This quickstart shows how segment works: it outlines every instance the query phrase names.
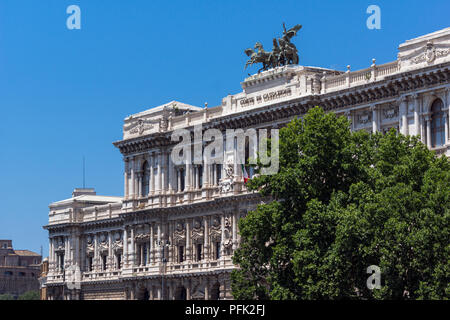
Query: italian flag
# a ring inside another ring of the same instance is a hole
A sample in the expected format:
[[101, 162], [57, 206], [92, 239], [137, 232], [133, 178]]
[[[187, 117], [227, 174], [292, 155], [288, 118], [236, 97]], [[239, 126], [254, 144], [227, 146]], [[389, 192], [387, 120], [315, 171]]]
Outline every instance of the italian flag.
[[249, 179], [249, 177], [244, 165], [245, 164], [241, 164], [241, 167], [243, 175], [244, 183], [248, 183], [247, 182]]

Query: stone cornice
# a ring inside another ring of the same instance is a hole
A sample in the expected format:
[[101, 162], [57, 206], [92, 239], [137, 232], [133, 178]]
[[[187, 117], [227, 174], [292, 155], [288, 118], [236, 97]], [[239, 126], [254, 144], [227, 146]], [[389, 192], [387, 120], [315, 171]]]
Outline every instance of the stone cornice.
[[210, 201], [196, 202], [189, 204], [160, 208], [143, 209], [127, 213], [122, 213], [119, 215], [123, 218], [126, 225], [138, 225], [151, 220], [156, 220], [158, 221], [163, 218], [167, 218], [169, 215], [198, 216], [204, 212], [211, 216], [218, 211], [229, 211], [232, 205], [238, 205], [238, 203], [243, 201], [252, 202], [258, 202], [266, 200], [258, 193], [248, 193], [246, 194], [236, 195], [220, 197]]
[[90, 229], [94, 229], [98, 232], [101, 232], [100, 228], [116, 228], [120, 229], [124, 226], [133, 225], [137, 225], [154, 221], [159, 221], [163, 218], [170, 216], [174, 218], [179, 215], [188, 216], [192, 215], [192, 217], [197, 216], [203, 212], [209, 215], [215, 214], [219, 211], [227, 212], [231, 210], [230, 207], [238, 205], [241, 201], [246, 201], [246, 203], [257, 203], [268, 200], [262, 197], [258, 192], [220, 197], [209, 201], [205, 201], [160, 208], [153, 208], [137, 210], [136, 211], [120, 213], [118, 218], [107, 218], [94, 221], [67, 223], [52, 225], [47, 225], [42, 227], [52, 233], [67, 233], [70, 228], [74, 228], [81, 229], [87, 232]]
[[[402, 72], [389, 76], [381, 80], [359, 85], [328, 93], [316, 94], [294, 98], [286, 102], [274, 103], [264, 107], [227, 115], [222, 117], [214, 118], [202, 124], [204, 130], [211, 128], [216, 128], [220, 130], [252, 127], [252, 126], [279, 121], [289, 121], [292, 117], [303, 115], [311, 108], [317, 105], [321, 106], [327, 111], [342, 111], [357, 105], [380, 103], [387, 99], [398, 98], [403, 95], [415, 92], [432, 86], [448, 84], [450, 77], [449, 62], [410, 71]], [[172, 131], [164, 132], [131, 139], [114, 142], [115, 146], [119, 148], [122, 154], [127, 155], [148, 150], [152, 148], [168, 146], [173, 144], [170, 138]], [[184, 129], [192, 130], [194, 126], [188, 126]]]

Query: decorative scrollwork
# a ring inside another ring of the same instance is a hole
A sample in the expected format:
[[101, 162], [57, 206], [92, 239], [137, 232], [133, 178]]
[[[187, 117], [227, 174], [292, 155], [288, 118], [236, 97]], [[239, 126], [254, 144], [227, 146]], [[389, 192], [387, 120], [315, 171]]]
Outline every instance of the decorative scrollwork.
[[391, 107], [383, 110], [383, 114], [385, 118], [385, 119], [389, 119], [396, 118], [398, 115], [398, 108], [392, 107]]

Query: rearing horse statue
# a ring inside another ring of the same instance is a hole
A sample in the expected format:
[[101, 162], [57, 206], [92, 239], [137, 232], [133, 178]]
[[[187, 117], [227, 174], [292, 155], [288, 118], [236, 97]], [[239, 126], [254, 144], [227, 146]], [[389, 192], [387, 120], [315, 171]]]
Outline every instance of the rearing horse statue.
[[244, 51], [250, 59], [247, 62], [244, 69], [246, 69], [249, 65], [257, 63], [262, 63], [262, 68], [258, 70], [258, 73], [268, 69], [290, 64], [298, 64], [299, 60], [296, 46], [291, 42], [291, 38], [293, 38], [302, 27], [299, 23], [287, 31], [284, 22], [283, 24], [283, 36], [277, 40], [275, 37], [273, 40], [273, 51], [267, 53], [260, 42], [256, 42], [254, 49], [249, 48]]

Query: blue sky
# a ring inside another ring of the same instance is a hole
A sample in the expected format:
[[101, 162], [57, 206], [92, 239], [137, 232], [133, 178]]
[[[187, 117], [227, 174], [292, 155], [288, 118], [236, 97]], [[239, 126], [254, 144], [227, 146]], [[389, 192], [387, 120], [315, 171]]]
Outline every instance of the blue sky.
[[[379, 64], [395, 60], [398, 45], [404, 41], [449, 26], [450, 1], [375, 1], [253, 1], [158, 1], [136, 0], [123, 1], [89, 0], [0, 0], [0, 166], [0, 193], [1, 197], [0, 224], [0, 238], [12, 239], [16, 249], [29, 249], [38, 252], [42, 244], [46, 255], [48, 251], [47, 232], [41, 228], [48, 222], [48, 203], [70, 197], [73, 189], [82, 185], [82, 157], [86, 157], [86, 186], [95, 187], [98, 194], [123, 195], [122, 155], [111, 143], [121, 138], [123, 117], [174, 100], [200, 106], [207, 102], [211, 106], [218, 105], [224, 95], [240, 92], [240, 83], [252, 69], [243, 71], [247, 56], [242, 51], [259, 40], [270, 51], [272, 38], [280, 35], [283, 21], [289, 26], [299, 23], [304, 27], [293, 41], [299, 50], [300, 64], [345, 70], [347, 63], [355, 70], [368, 67], [374, 57]], [[81, 30], [68, 30], [66, 26], [66, 8], [73, 3], [81, 8]], [[381, 30], [368, 30], [366, 8], [373, 3], [381, 8]]]

